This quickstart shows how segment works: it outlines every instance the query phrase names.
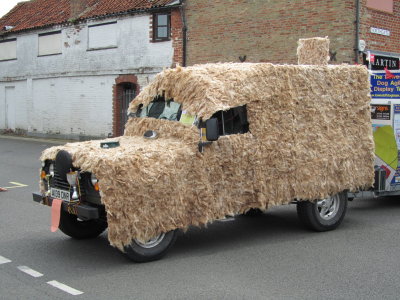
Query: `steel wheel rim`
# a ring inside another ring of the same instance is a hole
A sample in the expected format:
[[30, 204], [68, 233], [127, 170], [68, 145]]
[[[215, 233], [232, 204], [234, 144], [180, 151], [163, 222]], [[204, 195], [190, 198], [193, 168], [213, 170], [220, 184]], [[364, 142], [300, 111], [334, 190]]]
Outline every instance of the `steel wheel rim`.
[[142, 243], [139, 241], [135, 239], [136, 244], [137, 244], [142, 247], [147, 249], [155, 247], [160, 244], [163, 240], [165, 236], [165, 233], [163, 233], [151, 239], [144, 243]]
[[339, 209], [340, 202], [339, 195], [335, 195], [324, 199], [318, 200], [317, 203], [316, 208], [318, 213], [321, 218], [325, 220], [329, 220], [335, 217]]

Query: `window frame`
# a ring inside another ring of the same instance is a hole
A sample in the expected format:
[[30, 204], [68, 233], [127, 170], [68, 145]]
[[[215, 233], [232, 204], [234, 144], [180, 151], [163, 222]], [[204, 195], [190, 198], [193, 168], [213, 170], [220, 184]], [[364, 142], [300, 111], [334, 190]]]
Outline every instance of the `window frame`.
[[17, 60], [17, 38], [9, 38], [11, 39], [0, 40], [0, 44], [4, 43], [15, 42], [15, 56], [14, 58], [0, 59], [0, 62], [8, 61]]
[[[153, 42], [158, 42], [167, 41], [171, 40], [171, 13], [169, 12], [159, 12], [157, 13], [153, 13], [153, 24], [152, 28], [153, 34]], [[158, 16], [160, 16], [161, 15], [166, 15], [167, 17], [167, 25], [158, 25]], [[158, 34], [158, 29], [161, 28], [167, 28], [167, 36], [165, 37], [159, 37]]]
[[[41, 33], [38, 34], [38, 44], [37, 53], [38, 57], [43, 57], [47, 56], [60, 55], [62, 54], [62, 31], [60, 30], [56, 30], [58, 31], [53, 31], [49, 32]], [[60, 49], [59, 47], [60, 52], [54, 53], [44, 54], [40, 54], [40, 38], [46, 36], [56, 35], [59, 34], [60, 36]]]
[[87, 30], [87, 51], [105, 50], [109, 49], [113, 49], [118, 48], [119, 41], [118, 40], [118, 32], [115, 33], [115, 45], [104, 46], [98, 47], [91, 47], [90, 44], [90, 28], [105, 26], [110, 25], [114, 25], [117, 27], [114, 29], [118, 30], [118, 22], [116, 21], [111, 21], [109, 22], [93, 24], [88, 25]]
[[[38, 57], [49, 56], [55, 55], [59, 55], [62, 54], [62, 31], [60, 30], [56, 30], [58, 31], [53, 31], [49, 32], [41, 33], [38, 34]], [[46, 36], [56, 35], [59, 34], [60, 36], [60, 52], [47, 54], [40, 54], [40, 38]]]

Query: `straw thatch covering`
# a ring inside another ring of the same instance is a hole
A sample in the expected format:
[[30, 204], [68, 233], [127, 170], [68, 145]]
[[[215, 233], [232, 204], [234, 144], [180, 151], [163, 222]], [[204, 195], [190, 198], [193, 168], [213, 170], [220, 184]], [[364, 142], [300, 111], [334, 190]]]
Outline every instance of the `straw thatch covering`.
[[[257, 64], [210, 64], [185, 68], [168, 69], [158, 75], [131, 104], [130, 110], [134, 112], [140, 103], [148, 104], [156, 95], [164, 94], [166, 98], [172, 98], [183, 105], [183, 109], [205, 120], [217, 111], [246, 104], [250, 129], [248, 133], [223, 136], [200, 153], [197, 148], [199, 133], [197, 128], [172, 121], [147, 118], [133, 118], [128, 121], [124, 136], [112, 140], [120, 140], [120, 147], [109, 149], [100, 149], [100, 140], [73, 144], [47, 149], [40, 159], [53, 159], [60, 148], [71, 152], [74, 165], [85, 171], [94, 172], [99, 179], [102, 199], [107, 211], [110, 243], [121, 249], [134, 238], [144, 241], [162, 232], [194, 225], [203, 225], [226, 216], [242, 213], [251, 208], [267, 208], [272, 205], [289, 203], [295, 199], [309, 200], [325, 197], [347, 189], [352, 190], [373, 184], [373, 142], [370, 120], [368, 72], [363, 66], [308, 66]], [[159, 132], [159, 139], [151, 140], [143, 138], [143, 133], [150, 129]]]
[[327, 65], [330, 59], [329, 50], [329, 46], [330, 42], [328, 38], [323, 38], [315, 37], [317, 38], [299, 39], [298, 44], [297, 54], [298, 58], [298, 64], [303, 65], [301, 64], [308, 65]]

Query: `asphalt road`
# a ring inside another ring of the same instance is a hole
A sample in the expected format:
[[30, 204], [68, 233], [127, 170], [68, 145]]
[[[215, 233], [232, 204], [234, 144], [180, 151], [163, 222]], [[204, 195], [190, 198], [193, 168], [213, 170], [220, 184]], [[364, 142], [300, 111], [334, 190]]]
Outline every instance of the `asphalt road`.
[[[238, 217], [229, 222], [217, 222], [205, 228], [194, 228], [180, 235], [175, 245], [164, 259], [146, 264], [136, 264], [129, 261], [115, 249], [109, 246], [106, 233], [93, 240], [76, 241], [58, 232], [50, 233], [50, 208], [32, 202], [31, 192], [38, 190], [39, 157], [42, 150], [53, 145], [43, 141], [8, 139], [0, 136], [0, 187], [16, 187], [0, 193], [0, 299], [330, 299], [400, 299], [400, 198], [357, 199], [349, 203], [347, 215], [341, 226], [333, 232], [316, 233], [305, 230], [298, 221], [295, 205], [274, 208], [258, 217]], [[66, 285], [61, 289], [49, 284], [55, 282]]]

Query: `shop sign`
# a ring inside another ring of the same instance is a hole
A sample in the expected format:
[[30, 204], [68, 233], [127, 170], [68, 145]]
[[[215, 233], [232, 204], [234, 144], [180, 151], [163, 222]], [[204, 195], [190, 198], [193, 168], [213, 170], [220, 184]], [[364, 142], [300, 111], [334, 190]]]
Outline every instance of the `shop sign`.
[[386, 68], [389, 70], [399, 70], [399, 58], [397, 57], [393, 57], [383, 56], [371, 54], [370, 56], [370, 60], [371, 70], [383, 70]]
[[378, 105], [372, 104], [371, 107], [371, 119], [376, 120], [390, 120], [391, 112], [390, 108], [392, 107], [389, 105]]
[[391, 99], [400, 99], [400, 72], [392, 72], [395, 78], [387, 79], [385, 73], [373, 74], [371, 76], [371, 97], [374, 99], [384, 99], [382, 98]]

